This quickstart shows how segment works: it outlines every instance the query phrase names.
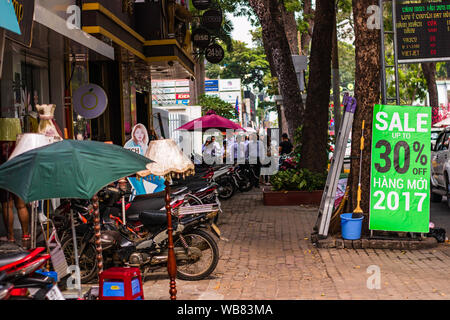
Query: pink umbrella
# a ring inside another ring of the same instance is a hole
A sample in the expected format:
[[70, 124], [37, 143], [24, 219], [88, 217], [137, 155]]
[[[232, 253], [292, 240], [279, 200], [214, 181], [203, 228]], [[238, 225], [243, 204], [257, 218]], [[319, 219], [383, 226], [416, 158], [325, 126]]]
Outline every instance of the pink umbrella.
[[224, 131], [227, 129], [241, 130], [246, 131], [240, 125], [229, 120], [216, 114], [213, 110], [209, 110], [205, 116], [195, 119], [191, 121], [176, 129], [177, 130], [181, 130], [194, 131], [194, 124], [197, 123], [196, 126], [202, 128], [202, 131], [213, 128], [216, 128], [222, 131]]

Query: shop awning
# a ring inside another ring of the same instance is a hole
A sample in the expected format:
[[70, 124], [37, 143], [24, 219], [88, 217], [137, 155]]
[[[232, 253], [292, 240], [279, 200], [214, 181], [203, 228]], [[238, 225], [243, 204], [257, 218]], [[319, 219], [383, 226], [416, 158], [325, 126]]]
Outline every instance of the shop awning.
[[111, 60], [115, 60], [114, 48], [111, 46], [98, 39], [79, 29], [70, 29], [67, 27], [66, 20], [46, 8], [37, 0], [35, 6], [34, 21], [35, 21], [60, 34], [92, 50]]

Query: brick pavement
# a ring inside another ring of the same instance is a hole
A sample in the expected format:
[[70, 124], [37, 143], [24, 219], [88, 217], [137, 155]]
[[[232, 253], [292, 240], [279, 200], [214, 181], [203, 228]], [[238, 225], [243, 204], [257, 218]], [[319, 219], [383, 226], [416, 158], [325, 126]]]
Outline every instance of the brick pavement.
[[[230, 200], [222, 202], [224, 213], [219, 224], [223, 235], [228, 241], [219, 241], [220, 261], [215, 271], [208, 279], [192, 282], [177, 280], [178, 300], [239, 300], [243, 299], [254, 300], [281, 299], [285, 300], [332, 299], [450, 299], [450, 279], [447, 274], [450, 263], [450, 246], [442, 244], [433, 249], [425, 250], [349, 249], [319, 249], [314, 247], [309, 238], [317, 217], [317, 207], [265, 207], [262, 203], [262, 192], [254, 191], [249, 193], [237, 194]], [[169, 282], [165, 269], [146, 276], [144, 287], [145, 298], [151, 300], [168, 299]], [[373, 265], [378, 266], [381, 274], [380, 289], [367, 289], [367, 281], [371, 274], [367, 272], [367, 268]]]

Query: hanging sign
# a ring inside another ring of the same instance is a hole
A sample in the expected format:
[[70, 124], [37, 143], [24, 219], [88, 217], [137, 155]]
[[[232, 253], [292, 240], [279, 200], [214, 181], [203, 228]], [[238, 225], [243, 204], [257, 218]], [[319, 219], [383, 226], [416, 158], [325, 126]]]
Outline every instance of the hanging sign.
[[209, 32], [205, 29], [201, 28], [197, 28], [197, 29], [193, 31], [192, 38], [193, 45], [199, 48], [205, 48], [209, 45], [211, 40], [211, 36]]
[[430, 207], [430, 193], [431, 107], [411, 106], [375, 105], [373, 117], [372, 151], [369, 230], [429, 233]]
[[225, 53], [223, 48], [218, 44], [215, 44], [208, 46], [205, 51], [205, 57], [207, 61], [211, 63], [216, 64], [222, 61], [224, 57]]
[[9, 1], [12, 3], [20, 29], [20, 33], [8, 32], [6, 33], [8, 38], [15, 40], [26, 46], [31, 46], [32, 42], [33, 19], [34, 15], [35, 4], [35, 0], [6, 0], [7, 3]]
[[13, 3], [9, 0], [0, 0], [0, 28], [3, 28], [11, 31], [20, 35], [21, 33], [16, 14], [14, 8]]
[[221, 10], [212, 9], [205, 12], [202, 17], [202, 26], [206, 27], [207, 29], [216, 30], [220, 29], [220, 28], [222, 24], [223, 16]]
[[108, 104], [108, 99], [106, 93], [100, 86], [93, 84], [88, 84], [81, 87], [76, 90], [73, 96], [73, 103], [75, 112], [80, 115], [87, 119], [93, 119], [98, 117], [103, 114]]
[[198, 10], [204, 10], [208, 9], [211, 5], [211, 0], [192, 0], [192, 3], [194, 7]]

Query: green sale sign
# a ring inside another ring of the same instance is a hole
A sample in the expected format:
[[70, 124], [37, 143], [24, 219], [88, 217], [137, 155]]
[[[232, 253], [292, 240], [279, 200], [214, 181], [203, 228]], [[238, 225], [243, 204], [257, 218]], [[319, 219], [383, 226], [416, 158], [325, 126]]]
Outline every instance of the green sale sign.
[[407, 106], [375, 105], [373, 116], [370, 206], [369, 230], [429, 233], [430, 207], [430, 162], [431, 150], [431, 108], [418, 106]]

